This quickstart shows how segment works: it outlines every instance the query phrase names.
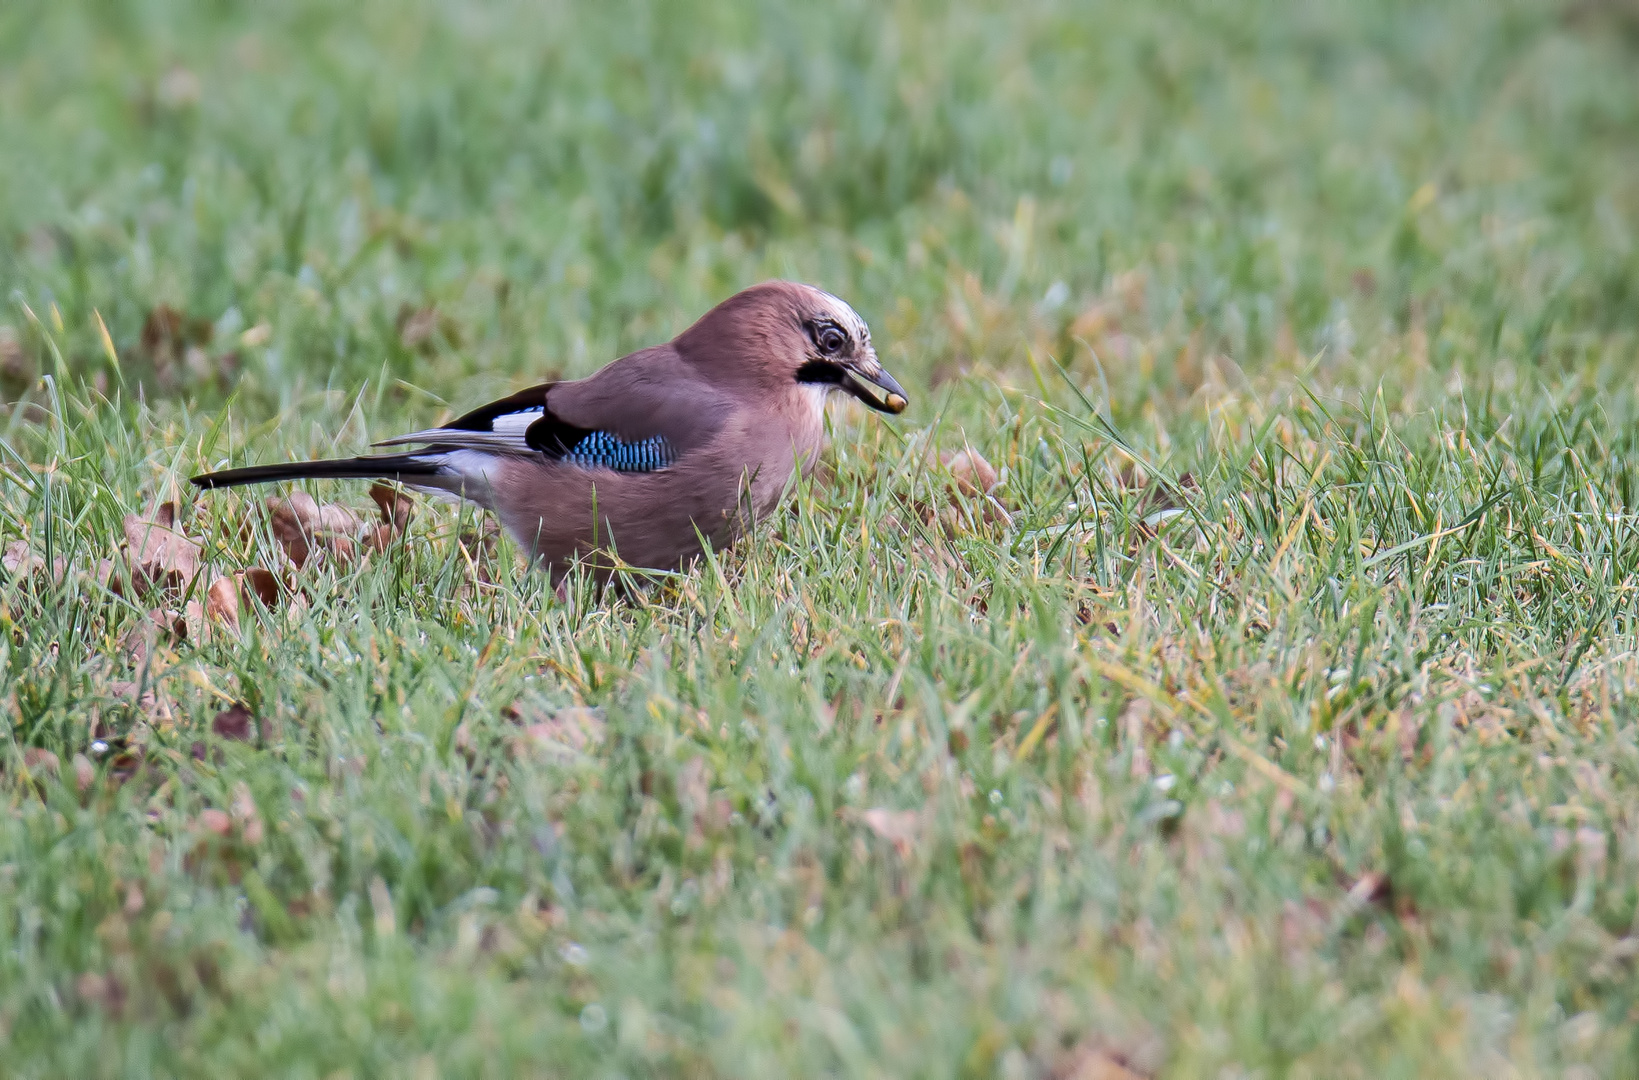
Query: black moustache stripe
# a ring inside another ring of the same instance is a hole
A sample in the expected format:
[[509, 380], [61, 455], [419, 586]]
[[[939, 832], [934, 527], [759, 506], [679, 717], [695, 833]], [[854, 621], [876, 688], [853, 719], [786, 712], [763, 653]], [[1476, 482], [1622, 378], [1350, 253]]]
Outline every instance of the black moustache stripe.
[[819, 360], [809, 360], [799, 367], [796, 376], [797, 382], [835, 385], [844, 382], [845, 372], [841, 365], [829, 361]]

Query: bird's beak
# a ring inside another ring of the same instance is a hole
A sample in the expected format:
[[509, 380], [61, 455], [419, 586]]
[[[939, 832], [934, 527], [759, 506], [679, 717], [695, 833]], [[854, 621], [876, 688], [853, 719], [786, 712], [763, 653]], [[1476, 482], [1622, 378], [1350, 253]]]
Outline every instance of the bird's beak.
[[902, 413], [908, 405], [908, 398], [904, 390], [891, 375], [886, 372], [873, 356], [857, 364], [844, 365], [841, 384], [844, 389], [872, 409], [892, 414]]

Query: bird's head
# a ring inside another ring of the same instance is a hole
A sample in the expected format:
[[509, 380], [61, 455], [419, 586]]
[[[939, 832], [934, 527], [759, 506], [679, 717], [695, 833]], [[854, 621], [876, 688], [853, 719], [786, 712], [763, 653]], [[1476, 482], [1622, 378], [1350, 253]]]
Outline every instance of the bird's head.
[[717, 363], [741, 367], [760, 381], [791, 382], [811, 387], [842, 389], [877, 411], [898, 414], [909, 404], [905, 391], [882, 366], [872, 346], [868, 325], [846, 302], [822, 290], [798, 283], [773, 280], [743, 291], [721, 303], [676, 340], [687, 356], [709, 356]]

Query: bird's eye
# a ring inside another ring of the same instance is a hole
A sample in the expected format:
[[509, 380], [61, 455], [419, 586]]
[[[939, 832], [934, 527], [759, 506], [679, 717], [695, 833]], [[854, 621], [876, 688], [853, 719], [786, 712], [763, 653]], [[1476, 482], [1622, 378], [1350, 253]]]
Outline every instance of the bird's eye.
[[826, 355], [835, 355], [843, 350], [847, 343], [847, 336], [839, 329], [835, 327], [823, 327], [817, 335], [817, 343], [822, 353]]

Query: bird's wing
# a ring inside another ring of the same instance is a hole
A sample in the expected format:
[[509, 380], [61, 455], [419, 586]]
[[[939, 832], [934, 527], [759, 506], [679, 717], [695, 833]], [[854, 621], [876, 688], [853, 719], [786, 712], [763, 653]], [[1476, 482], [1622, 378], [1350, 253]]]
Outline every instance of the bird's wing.
[[732, 406], [724, 393], [704, 380], [667, 345], [637, 352], [614, 362], [585, 379], [536, 386], [476, 409], [443, 427], [415, 432], [377, 445], [427, 444], [430, 449], [449, 448], [531, 456], [540, 455], [581, 467], [604, 467], [642, 473], [662, 469], [715, 436]]
[[547, 383], [526, 389], [473, 410], [442, 427], [409, 433], [376, 443], [380, 447], [423, 444], [455, 449], [470, 449], [532, 456], [540, 452], [528, 444], [525, 437], [530, 425], [544, 416], [547, 393], [562, 384]]

